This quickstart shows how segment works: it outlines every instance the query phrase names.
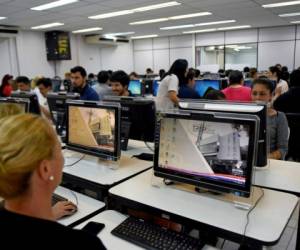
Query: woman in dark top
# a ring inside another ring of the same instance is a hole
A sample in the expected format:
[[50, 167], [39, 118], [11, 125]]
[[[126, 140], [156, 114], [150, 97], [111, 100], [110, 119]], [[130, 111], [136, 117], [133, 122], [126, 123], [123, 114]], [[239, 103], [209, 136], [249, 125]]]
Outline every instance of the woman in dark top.
[[51, 248], [74, 249], [106, 249], [97, 237], [84, 232], [66, 227], [55, 222], [55, 218], [51, 206], [51, 200], [52, 194], [61, 181], [64, 160], [61, 152], [61, 148], [54, 130], [44, 118], [29, 114], [18, 114], [20, 115], [9, 116], [0, 120], [0, 197], [4, 198], [4, 207], [0, 209], [0, 228], [1, 242], [2, 248], [7, 245], [7, 249], [47, 249]]
[[[276, 110], [269, 106], [267, 111], [268, 119], [269, 145], [269, 158], [274, 159], [284, 159], [285, 156], [288, 150], [288, 139], [289, 135], [287, 119], [284, 113], [276, 111]], [[253, 81], [251, 96], [253, 101], [262, 101], [267, 103], [270, 105], [272, 98], [273, 89], [273, 85], [271, 81], [265, 78], [260, 78]]]
[[200, 97], [198, 93], [194, 90], [195, 82], [195, 71], [190, 69], [187, 74], [185, 81], [185, 82], [179, 84], [179, 88], [178, 95], [179, 98], [188, 99], [200, 99]]

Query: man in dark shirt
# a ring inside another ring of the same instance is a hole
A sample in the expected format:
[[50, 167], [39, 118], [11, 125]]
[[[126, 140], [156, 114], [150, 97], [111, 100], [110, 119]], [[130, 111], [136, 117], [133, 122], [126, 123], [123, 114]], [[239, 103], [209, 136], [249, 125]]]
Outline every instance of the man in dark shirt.
[[86, 79], [87, 75], [86, 71], [83, 67], [79, 66], [77, 66], [71, 69], [71, 78], [72, 84], [74, 88], [74, 91], [79, 93], [80, 95], [80, 99], [83, 100], [99, 101], [99, 97], [96, 91], [90, 86], [87, 83]]
[[285, 93], [281, 95], [276, 99], [274, 103], [274, 107], [277, 111], [281, 111], [285, 113], [300, 113], [300, 70], [298, 69], [292, 72], [290, 76], [290, 89]]
[[115, 71], [110, 78], [111, 88], [112, 86], [112, 91], [118, 96], [132, 96], [132, 94], [128, 89], [129, 84], [130, 80], [129, 76], [123, 71], [121, 70], [117, 71]]

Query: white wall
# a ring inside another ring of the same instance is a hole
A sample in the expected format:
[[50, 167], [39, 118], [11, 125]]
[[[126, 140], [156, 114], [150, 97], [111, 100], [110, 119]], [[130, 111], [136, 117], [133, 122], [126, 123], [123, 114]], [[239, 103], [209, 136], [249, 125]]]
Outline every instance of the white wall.
[[265, 70], [271, 65], [278, 63], [286, 65], [291, 69], [296, 68], [300, 65], [300, 28], [295, 26], [285, 26], [279, 27], [263, 28], [224, 32], [206, 33], [194, 35], [185, 35], [165, 37], [150, 39], [136, 40], [131, 43], [117, 46], [118, 47], [101, 47], [93, 45], [89, 45], [84, 42], [81, 36], [76, 36], [70, 35], [71, 39], [70, 43], [71, 47], [72, 60], [52, 62], [47, 61], [46, 56], [44, 32], [20, 31], [16, 38], [0, 39], [0, 76], [9, 73], [15, 75], [25, 75], [32, 77], [42, 74], [42, 75], [52, 77], [56, 74], [61, 76], [72, 67], [76, 65], [81, 65], [87, 68], [87, 71], [96, 73], [101, 70], [113, 69], [112, 70], [122, 69], [129, 73], [134, 70], [140, 73], [144, 73], [146, 68], [150, 67], [156, 72], [162, 68], [167, 70], [175, 59], [180, 58], [187, 59], [190, 67], [195, 67], [195, 56], [196, 46], [222, 45], [244, 43], [258, 43], [258, 70]]

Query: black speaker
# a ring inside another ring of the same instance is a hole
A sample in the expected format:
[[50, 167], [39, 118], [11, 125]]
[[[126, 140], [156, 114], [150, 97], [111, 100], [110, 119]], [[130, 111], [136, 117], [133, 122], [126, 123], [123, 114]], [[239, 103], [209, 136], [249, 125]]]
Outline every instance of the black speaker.
[[69, 34], [68, 32], [60, 31], [48, 31], [50, 32], [45, 32], [46, 50], [47, 56], [47, 60], [71, 60], [71, 56], [70, 39]]

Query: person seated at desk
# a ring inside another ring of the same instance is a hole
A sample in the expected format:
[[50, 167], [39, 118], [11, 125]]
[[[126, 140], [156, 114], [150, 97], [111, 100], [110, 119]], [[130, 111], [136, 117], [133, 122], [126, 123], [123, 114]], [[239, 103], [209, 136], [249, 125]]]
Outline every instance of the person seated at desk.
[[110, 81], [113, 93], [118, 96], [132, 96], [132, 94], [128, 89], [129, 84], [130, 80], [129, 76], [123, 71], [121, 70], [113, 72], [113, 73], [110, 78]]
[[288, 139], [289, 135], [288, 123], [285, 114], [281, 112], [279, 112], [269, 106], [272, 100], [273, 86], [272, 82], [268, 79], [264, 78], [259, 78], [254, 80], [251, 93], [253, 101], [260, 101], [268, 103], [269, 107], [267, 112], [268, 118], [269, 142], [270, 151], [269, 158], [274, 159], [283, 160], [288, 150]]
[[31, 84], [29, 79], [27, 78], [29, 77], [23, 76], [19, 76], [16, 78], [17, 88], [18, 86], [18, 91], [26, 92], [30, 92], [31, 90]]
[[190, 69], [185, 80], [183, 83], [180, 83], [178, 94], [178, 97], [181, 98], [186, 99], [184, 98], [191, 99], [200, 99], [200, 97], [198, 93], [194, 90], [195, 82], [195, 71]]
[[129, 75], [130, 80], [139, 80], [139, 77], [137, 73], [133, 71], [133, 73], [132, 71]]
[[80, 99], [82, 100], [99, 101], [99, 97], [96, 91], [87, 83], [87, 78], [86, 80], [87, 74], [86, 70], [82, 67], [80, 66], [76, 66], [70, 70], [71, 72], [71, 78], [72, 84], [74, 88], [74, 92], [76, 92], [80, 94]]
[[0, 229], [1, 239], [1, 244], [12, 249], [41, 249], [45, 248], [53, 249], [57, 248], [68, 249], [105, 249], [101, 241], [97, 237], [82, 231], [72, 229], [55, 222], [55, 217], [51, 205], [51, 200], [52, 194], [61, 181], [64, 161], [61, 151], [61, 147], [55, 132], [48, 122], [42, 117], [30, 114], [19, 114], [0, 119], [0, 197], [4, 197], [4, 207], [0, 209], [0, 217], [1, 225]]
[[51, 116], [47, 100], [47, 95], [52, 89], [52, 84], [51, 79], [47, 78], [41, 78], [37, 81], [36, 85], [39, 90], [40, 94], [38, 97], [39, 104], [42, 112], [49, 120], [51, 120]]
[[112, 89], [109, 85], [109, 76], [108, 72], [103, 70], [104, 71], [100, 71], [97, 76], [98, 82], [98, 83], [93, 86], [93, 88], [97, 93], [99, 96], [100, 100], [102, 100], [104, 96], [108, 95], [113, 95]]
[[226, 97], [226, 100], [231, 101], [251, 101], [251, 89], [248, 87], [243, 86], [243, 75], [241, 71], [235, 70], [236, 71], [232, 71], [229, 76], [229, 86], [223, 90], [222, 91]]
[[278, 65], [276, 66], [271, 66], [269, 69], [268, 74], [268, 78], [271, 80], [275, 81], [276, 83], [275, 93], [273, 97], [273, 102], [282, 94], [288, 91], [289, 87], [287, 82], [284, 80], [282, 78], [281, 66], [280, 65], [280, 69]]
[[[59, 201], [52, 207], [52, 211], [54, 215], [54, 218], [57, 220], [65, 216], [73, 214], [77, 209], [75, 204], [74, 204], [70, 201]], [[0, 119], [10, 116], [16, 115], [20, 114], [24, 112], [21, 107], [16, 104], [12, 103], [7, 103], [0, 105]]]
[[13, 90], [12, 85], [13, 80], [13, 76], [8, 74], [7, 74], [2, 78], [2, 82], [0, 88], [0, 96], [5, 97], [9, 97], [11, 94]]

